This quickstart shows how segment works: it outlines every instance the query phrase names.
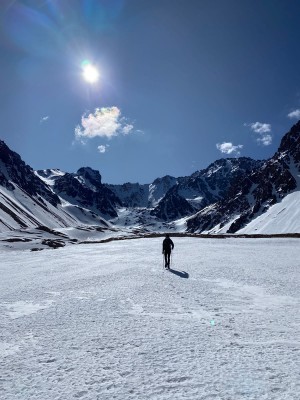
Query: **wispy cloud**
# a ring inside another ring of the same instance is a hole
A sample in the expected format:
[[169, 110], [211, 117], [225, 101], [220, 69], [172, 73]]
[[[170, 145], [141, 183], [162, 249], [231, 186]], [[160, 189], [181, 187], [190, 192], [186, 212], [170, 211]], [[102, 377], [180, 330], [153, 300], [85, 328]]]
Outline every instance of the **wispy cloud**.
[[259, 144], [261, 144], [265, 146], [271, 145], [272, 141], [272, 136], [269, 134], [263, 134], [263, 136], [262, 134], [260, 138], [259, 136], [256, 140]]
[[41, 117], [40, 122], [41, 123], [42, 123], [46, 122], [49, 118], [49, 116], [43, 116], [45, 117]]
[[233, 145], [233, 143], [229, 142], [224, 142], [220, 144], [216, 144], [217, 149], [222, 153], [227, 154], [238, 155], [236, 156], [240, 155], [240, 149], [244, 148], [243, 147], [243, 145]]
[[249, 126], [253, 132], [261, 134], [271, 132], [271, 124], [256, 122], [255, 123], [245, 124], [245, 126]]
[[124, 126], [123, 129], [123, 134], [126, 135], [128, 134], [133, 130], [134, 126], [132, 124], [128, 124]]
[[291, 112], [287, 115], [290, 119], [300, 119], [300, 109], [297, 109]]
[[127, 119], [121, 115], [121, 111], [117, 106], [110, 107], [96, 108], [94, 113], [87, 114], [89, 115], [84, 114], [81, 119], [81, 125], [77, 125], [75, 129], [75, 136], [77, 139], [88, 138], [102, 137], [110, 139], [115, 136], [122, 134], [126, 135], [130, 133], [134, 128], [132, 124], [128, 123]]
[[247, 124], [246, 122], [243, 126], [250, 127], [251, 131], [259, 135], [256, 139], [257, 143], [266, 146], [270, 145], [272, 142], [272, 135], [270, 134], [271, 130], [271, 124], [258, 122]]
[[107, 150], [109, 146], [110, 145], [99, 145], [97, 148], [100, 153], [105, 153]]

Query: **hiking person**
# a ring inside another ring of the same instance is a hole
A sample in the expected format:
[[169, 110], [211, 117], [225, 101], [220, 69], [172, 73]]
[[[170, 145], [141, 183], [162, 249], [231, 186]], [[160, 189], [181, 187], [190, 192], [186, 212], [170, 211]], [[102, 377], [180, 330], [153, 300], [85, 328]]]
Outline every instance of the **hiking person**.
[[163, 248], [162, 253], [164, 254], [165, 262], [165, 267], [166, 269], [170, 269], [170, 261], [171, 251], [172, 251], [174, 247], [174, 243], [173, 242], [170, 238], [169, 234], [166, 234], [165, 238], [163, 241]]

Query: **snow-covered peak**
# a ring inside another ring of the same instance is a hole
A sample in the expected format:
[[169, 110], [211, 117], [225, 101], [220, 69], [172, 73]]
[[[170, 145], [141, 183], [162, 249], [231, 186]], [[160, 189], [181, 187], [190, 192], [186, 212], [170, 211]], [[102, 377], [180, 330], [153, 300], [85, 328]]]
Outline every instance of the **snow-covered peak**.
[[101, 177], [100, 172], [89, 167], [83, 167], [79, 169], [78, 168], [77, 174], [74, 175], [77, 180], [82, 184], [94, 191], [97, 191], [102, 184], [101, 181]]
[[173, 187], [177, 183], [177, 179], [174, 177], [168, 175], [161, 178], [158, 178], [154, 180], [152, 184], [149, 185], [149, 203], [153, 206], [157, 205], [161, 199], [165, 196], [166, 192]]
[[59, 169], [43, 169], [45, 170], [40, 170], [34, 171], [36, 176], [37, 176], [42, 180], [48, 185], [53, 186], [55, 182], [56, 179], [60, 177], [65, 175], [65, 172], [64, 172]]
[[66, 173], [60, 170], [61, 169], [57, 169], [53, 168], [55, 169], [49, 169], [39, 170], [35, 172], [41, 177], [49, 178], [53, 176], [61, 176], [65, 174]]
[[[75, 173], [65, 173], [58, 169], [47, 169], [34, 172], [30, 166], [26, 165], [19, 155], [8, 148], [4, 142], [0, 141], [0, 189], [4, 188], [3, 197], [5, 204], [0, 211], [0, 221], [6, 213], [7, 224], [13, 227], [16, 225], [23, 226], [24, 211], [21, 205], [31, 212], [30, 219], [27, 215], [25, 224], [37, 225], [41, 221], [51, 220], [51, 214], [56, 213], [46, 205], [48, 201], [54, 208], [70, 206], [79, 210], [87, 209], [93, 217], [100, 216], [108, 220], [119, 218], [119, 208], [124, 207], [138, 219], [140, 227], [147, 225], [147, 215], [151, 216], [148, 225], [154, 231], [156, 226], [175, 222], [179, 218], [187, 218], [186, 229], [192, 232], [212, 231], [217, 227], [229, 233], [237, 232], [281, 201], [288, 195], [300, 190], [300, 120], [283, 138], [277, 152], [269, 160], [257, 161], [246, 157], [218, 159], [205, 169], [196, 172], [189, 176], [176, 178], [168, 175], [154, 180], [151, 184], [127, 183], [120, 185], [102, 184], [100, 172], [88, 167], [82, 167]], [[38, 220], [33, 216], [37, 215], [37, 200], [45, 215]], [[59, 214], [63, 225], [69, 226], [70, 219], [66, 220], [64, 214]], [[289, 209], [294, 208], [298, 198], [295, 194], [297, 200], [285, 203]], [[126, 227], [134, 220], [126, 214]], [[15, 201], [13, 210], [9, 205], [13, 197]], [[27, 195], [28, 199], [26, 206], [23, 200]]]
[[249, 171], [250, 170], [257, 167], [261, 162], [247, 157], [241, 157], [237, 158], [225, 158], [219, 159], [212, 163], [205, 169], [195, 173], [193, 176], [201, 175], [203, 177], [209, 178], [215, 175], [221, 177], [225, 177], [235, 172], [243, 170]]

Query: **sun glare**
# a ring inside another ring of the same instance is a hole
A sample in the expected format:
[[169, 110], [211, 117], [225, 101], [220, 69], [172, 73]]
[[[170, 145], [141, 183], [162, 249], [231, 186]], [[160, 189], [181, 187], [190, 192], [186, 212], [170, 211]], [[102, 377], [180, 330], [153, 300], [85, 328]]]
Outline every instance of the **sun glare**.
[[82, 68], [83, 68], [83, 77], [86, 81], [90, 83], [94, 83], [98, 81], [99, 77], [99, 72], [96, 67], [90, 64], [84, 64]]

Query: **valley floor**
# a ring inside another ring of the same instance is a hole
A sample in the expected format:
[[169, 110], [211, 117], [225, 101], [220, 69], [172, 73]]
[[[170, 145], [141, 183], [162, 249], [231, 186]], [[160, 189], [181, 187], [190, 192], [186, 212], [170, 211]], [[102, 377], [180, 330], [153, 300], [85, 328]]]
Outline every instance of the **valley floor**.
[[300, 391], [299, 239], [290, 238], [256, 239], [205, 239], [176, 237], [171, 271], [164, 271], [161, 250], [162, 238], [127, 240], [107, 243], [78, 245], [38, 252], [16, 251], [2, 252], [0, 270], [0, 398], [7, 400], [101, 400], [110, 399], [166, 400], [170, 399], [211, 400], [298, 400]]

